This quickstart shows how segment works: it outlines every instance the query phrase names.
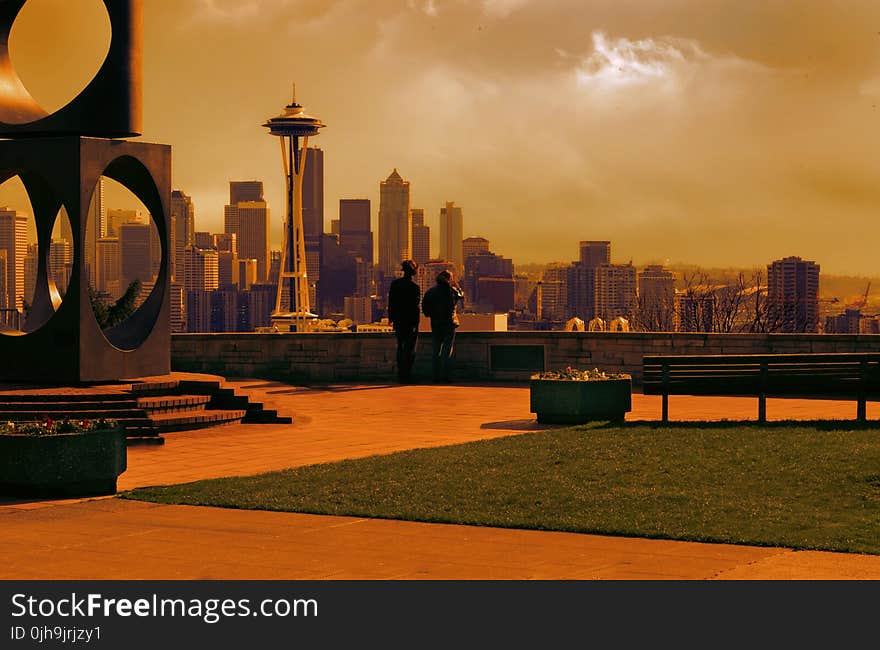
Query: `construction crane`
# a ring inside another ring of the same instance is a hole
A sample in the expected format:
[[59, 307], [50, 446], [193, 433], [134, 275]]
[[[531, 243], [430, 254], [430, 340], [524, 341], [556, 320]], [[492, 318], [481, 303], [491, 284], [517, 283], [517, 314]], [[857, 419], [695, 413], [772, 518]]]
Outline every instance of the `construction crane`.
[[864, 294], [859, 300], [847, 306], [848, 309], [859, 310], [863, 309], [866, 305], [871, 285], [871, 281], [869, 280]]

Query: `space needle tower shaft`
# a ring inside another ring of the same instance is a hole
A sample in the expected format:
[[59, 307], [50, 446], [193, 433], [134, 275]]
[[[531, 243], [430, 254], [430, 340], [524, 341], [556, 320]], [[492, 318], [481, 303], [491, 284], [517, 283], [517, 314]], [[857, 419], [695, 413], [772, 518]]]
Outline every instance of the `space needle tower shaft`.
[[[309, 136], [318, 135], [318, 130], [325, 126], [319, 119], [306, 115], [302, 106], [296, 102], [294, 85], [293, 98], [280, 115], [268, 120], [263, 126], [269, 128], [271, 135], [279, 136], [280, 140], [286, 190], [286, 214], [282, 247], [281, 267], [279, 273], [273, 321], [289, 321], [293, 329], [299, 332], [306, 331], [308, 321], [317, 317], [310, 311], [309, 285], [307, 270], [302, 209], [302, 187]], [[284, 293], [289, 281], [291, 286], [288, 311], [284, 310]]]

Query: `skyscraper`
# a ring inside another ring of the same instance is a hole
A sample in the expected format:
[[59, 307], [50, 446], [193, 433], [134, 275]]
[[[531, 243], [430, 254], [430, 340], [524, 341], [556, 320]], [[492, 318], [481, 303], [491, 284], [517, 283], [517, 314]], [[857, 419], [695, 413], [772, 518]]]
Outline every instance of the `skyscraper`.
[[430, 228], [424, 224], [424, 209], [418, 208], [411, 209], [412, 219], [412, 259], [422, 265], [431, 259], [430, 248], [431, 244], [430, 235]]
[[95, 288], [100, 292], [106, 293], [115, 299], [120, 296], [120, 275], [121, 271], [120, 246], [120, 240], [114, 237], [100, 238], [97, 242], [96, 265], [96, 275]]
[[186, 247], [185, 254], [186, 258], [185, 265], [186, 273], [184, 279], [184, 288], [187, 292], [194, 291], [212, 291], [218, 289], [219, 285], [217, 251], [212, 249], [201, 249], [193, 245]]
[[610, 241], [581, 241], [579, 246], [580, 252], [580, 263], [590, 267], [596, 267], [602, 264], [611, 264], [610, 245]]
[[[104, 178], [100, 177], [90, 201], [85, 228], [85, 262], [88, 268], [90, 284], [94, 287], [97, 283], [96, 256], [97, 243], [100, 238], [108, 236], [107, 215], [104, 196]], [[73, 245], [72, 234], [70, 240]]]
[[175, 281], [180, 282], [183, 278], [184, 249], [193, 242], [195, 223], [194, 205], [190, 197], [180, 190], [172, 190], [170, 210], [171, 215], [174, 219], [174, 226], [173, 275]]
[[7, 308], [22, 311], [25, 298], [24, 291], [24, 261], [27, 251], [27, 216], [23, 213], [5, 208], [0, 208], [0, 250], [6, 250], [6, 302]]
[[264, 282], [268, 279], [269, 267], [269, 210], [265, 201], [240, 201], [232, 205], [225, 206], [225, 233], [235, 234], [239, 257], [247, 259], [251, 258], [257, 260], [259, 282]]
[[465, 264], [470, 257], [477, 255], [481, 252], [490, 252], [490, 241], [482, 237], [470, 237], [462, 240], [462, 249], [463, 259]]
[[463, 251], [463, 217], [461, 207], [454, 206], [454, 202], [446, 202], [445, 207], [441, 208], [439, 234], [440, 257], [454, 264], [457, 275], [461, 275], [464, 266]]
[[385, 181], [380, 182], [379, 233], [379, 271], [387, 278], [395, 277], [400, 268], [401, 261], [412, 257], [412, 221], [410, 209], [410, 183], [404, 180], [395, 168]]
[[230, 199], [229, 204], [233, 206], [241, 202], [256, 202], [264, 200], [263, 191], [263, 185], [262, 181], [254, 180], [249, 181], [230, 181]]
[[302, 199], [303, 213], [303, 228], [305, 236], [319, 238], [323, 234], [324, 222], [324, 153], [321, 148], [309, 147], [306, 152], [306, 162], [303, 177]]
[[768, 309], [773, 310], [781, 323], [781, 332], [815, 332], [819, 319], [818, 308], [819, 264], [792, 256], [775, 261], [768, 265]]
[[131, 283], [137, 280], [143, 285], [153, 281], [151, 244], [152, 244], [151, 228], [150, 224], [132, 223], [124, 223], [119, 226], [120, 268], [121, 289], [123, 293]]
[[342, 249], [349, 252], [366, 263], [373, 264], [373, 234], [371, 230], [371, 205], [369, 199], [341, 199], [339, 203], [339, 242]]

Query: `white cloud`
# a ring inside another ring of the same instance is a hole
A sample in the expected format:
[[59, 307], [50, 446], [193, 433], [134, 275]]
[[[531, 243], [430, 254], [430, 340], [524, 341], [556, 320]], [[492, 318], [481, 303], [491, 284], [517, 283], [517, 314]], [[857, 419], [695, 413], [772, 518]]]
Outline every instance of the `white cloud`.
[[528, 3], [529, 0], [482, 0], [483, 11], [488, 15], [495, 17], [504, 18], [508, 16]]

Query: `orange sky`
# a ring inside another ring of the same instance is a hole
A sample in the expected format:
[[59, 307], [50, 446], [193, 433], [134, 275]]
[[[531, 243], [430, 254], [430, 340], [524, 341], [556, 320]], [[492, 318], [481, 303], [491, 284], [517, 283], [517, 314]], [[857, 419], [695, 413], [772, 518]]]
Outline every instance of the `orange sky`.
[[[195, 198], [198, 229], [220, 231], [228, 179], [264, 179], [277, 233], [280, 229], [282, 177], [277, 142], [259, 125], [288, 102], [290, 81], [296, 81], [305, 109], [329, 124], [315, 142], [325, 150], [325, 221], [335, 218], [339, 197], [370, 197], [378, 210], [378, 184], [395, 166], [412, 185], [413, 207], [423, 207], [432, 226], [445, 200], [463, 205], [466, 235], [486, 236], [495, 251], [521, 262], [576, 259], [578, 239], [611, 239], [613, 260], [689, 262], [706, 265], [760, 265], [789, 254], [816, 260], [825, 272], [875, 274], [880, 196], [880, 3], [874, 1], [744, 0], [144, 0], [144, 138], [174, 146], [174, 184]], [[64, 103], [93, 72], [106, 44], [86, 29], [103, 11], [98, 0], [31, 0], [14, 35], [13, 56], [29, 89], [47, 106]], [[41, 20], [50, 34], [34, 34]]]

